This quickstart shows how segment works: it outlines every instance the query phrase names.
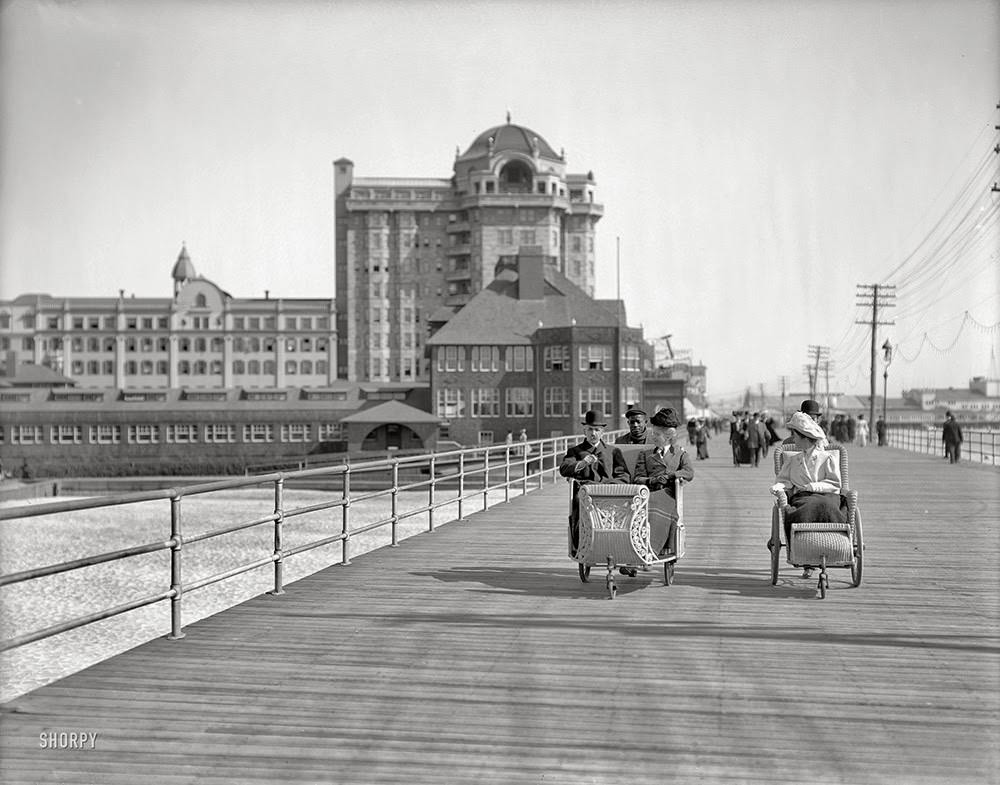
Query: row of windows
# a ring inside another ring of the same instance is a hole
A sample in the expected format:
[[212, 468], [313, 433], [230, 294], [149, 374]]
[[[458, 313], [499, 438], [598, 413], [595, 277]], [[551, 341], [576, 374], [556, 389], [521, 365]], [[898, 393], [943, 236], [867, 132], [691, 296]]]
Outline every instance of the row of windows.
[[[531, 417], [535, 416], [535, 390], [529, 387], [513, 387], [507, 388], [501, 401], [501, 391], [495, 388], [475, 388], [467, 390], [456, 388], [438, 389], [436, 397], [436, 416], [449, 419], [465, 417], [480, 418], [494, 418], [502, 416], [510, 418]], [[575, 397], [576, 412], [574, 412], [573, 389], [565, 387], [547, 387], [542, 390], [542, 416], [554, 418], [570, 417], [577, 413], [581, 415], [592, 409], [608, 417], [612, 416], [613, 397], [611, 389], [604, 387], [591, 387], [579, 388]], [[626, 387], [621, 390], [623, 401], [638, 401], [638, 389], [633, 387]]]
[[[71, 376], [103, 375], [108, 376], [115, 374], [115, 361], [111, 360], [74, 360], [71, 364]], [[124, 363], [124, 375], [168, 375], [170, 366], [167, 360], [129, 360]], [[181, 375], [218, 375], [223, 373], [223, 364], [221, 360], [200, 360], [194, 361], [182, 360], [177, 363], [177, 372]], [[252, 375], [261, 374], [274, 375], [278, 366], [275, 360], [233, 360], [232, 365], [232, 373], [236, 375], [248, 374]], [[289, 375], [327, 374], [329, 366], [328, 361], [286, 360], [284, 366], [284, 372]]]
[[534, 371], [534, 352], [532, 347], [520, 346], [497, 347], [491, 346], [474, 346], [468, 350], [463, 346], [442, 346], [437, 351], [437, 371], [464, 371], [468, 354], [470, 371], [495, 371], [499, 369], [501, 351], [504, 357], [504, 368], [508, 371]]
[[[112, 353], [116, 351], [117, 341], [116, 337], [90, 338], [74, 337], [71, 341], [71, 348], [73, 352]], [[168, 352], [170, 348], [170, 339], [166, 337], [155, 338], [151, 337], [129, 337], [123, 341], [126, 352]], [[214, 337], [209, 339], [182, 337], [177, 342], [179, 352], [223, 352], [225, 343], [222, 337]], [[276, 338], [236, 337], [233, 342], [234, 352], [249, 353], [264, 351], [273, 352], [278, 344]], [[307, 337], [298, 339], [294, 338], [281, 339], [287, 352], [327, 351], [330, 341], [326, 338], [314, 339]], [[58, 338], [51, 338], [47, 346], [53, 350], [62, 349], [62, 341]]]
[[[469, 371], [498, 371], [500, 367], [500, 354], [504, 354], [504, 370], [509, 371], [533, 371], [533, 347], [512, 346], [508, 347], [482, 346], [444, 346], [437, 350], [437, 371], [465, 371], [467, 359]], [[578, 346], [577, 367], [579, 371], [594, 370], [614, 370], [612, 346], [600, 344]], [[571, 370], [571, 350], [569, 345], [543, 346], [543, 368], [547, 371]], [[620, 371], [640, 371], [642, 366], [639, 345], [627, 344], [621, 347]]]
[[[314, 432], [318, 441], [339, 441], [344, 439], [344, 427], [342, 423], [322, 423], [317, 426], [307, 423], [253, 423], [244, 425], [226, 424], [158, 424], [58, 425], [54, 426], [22, 425], [10, 427], [10, 443], [17, 445], [35, 445], [47, 443], [65, 445], [89, 443], [94, 444], [144, 444], [235, 443], [239, 433], [244, 443], [271, 443], [278, 439], [283, 443], [311, 442]], [[0, 429], [0, 440], [3, 440], [3, 429]]]
[[[71, 330], [118, 330], [118, 316], [104, 316], [78, 317], [70, 318]], [[289, 317], [283, 319], [284, 329], [297, 330], [328, 330], [330, 325], [329, 317]], [[126, 316], [124, 326], [128, 330], [165, 330], [169, 328], [169, 317], [148, 317]], [[256, 317], [240, 317], [233, 317], [233, 329], [239, 330], [277, 329], [278, 321], [276, 316]], [[36, 325], [45, 324], [45, 329], [54, 330], [62, 329], [63, 318], [59, 316], [38, 317], [34, 314], [25, 314], [20, 318], [24, 329], [35, 329]], [[195, 329], [208, 329], [212, 326], [210, 316], [191, 316], [191, 326]], [[0, 329], [10, 329], [12, 321], [11, 313], [0, 313]], [[195, 307], [207, 307], [204, 295], [199, 295]], [[217, 327], [221, 324], [220, 320], [216, 320]], [[186, 326], [186, 320], [182, 320], [182, 325]]]

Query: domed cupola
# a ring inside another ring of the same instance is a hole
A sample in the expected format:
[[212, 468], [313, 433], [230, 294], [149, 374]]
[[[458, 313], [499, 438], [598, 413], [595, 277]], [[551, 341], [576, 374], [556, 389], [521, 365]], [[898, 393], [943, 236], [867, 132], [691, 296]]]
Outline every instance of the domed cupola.
[[172, 276], [174, 283], [174, 294], [176, 295], [182, 285], [186, 282], [196, 277], [196, 272], [186, 249], [186, 244], [182, 244], [182, 248], [172, 271]]
[[555, 152], [544, 138], [526, 127], [511, 123], [509, 112], [506, 124], [491, 128], [479, 135], [465, 152], [457, 158], [456, 163], [488, 157], [488, 158], [505, 153], [515, 153], [534, 158], [543, 158], [560, 163], [564, 159]]

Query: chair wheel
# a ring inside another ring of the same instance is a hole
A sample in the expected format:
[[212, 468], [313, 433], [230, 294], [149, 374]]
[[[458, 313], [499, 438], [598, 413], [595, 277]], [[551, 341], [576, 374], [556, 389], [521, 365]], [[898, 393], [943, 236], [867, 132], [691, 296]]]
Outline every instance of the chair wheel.
[[589, 582], [589, 577], [591, 569], [591, 565], [579, 563], [578, 568], [580, 580], [585, 583]]

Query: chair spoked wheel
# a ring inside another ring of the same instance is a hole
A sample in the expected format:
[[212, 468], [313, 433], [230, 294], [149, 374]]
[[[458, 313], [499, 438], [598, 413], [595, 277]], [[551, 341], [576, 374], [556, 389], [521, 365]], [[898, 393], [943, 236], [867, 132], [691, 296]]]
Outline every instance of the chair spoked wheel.
[[591, 565], [582, 563], [579, 563], [578, 566], [579, 575], [581, 582], [589, 582], [589, 577], [591, 569]]

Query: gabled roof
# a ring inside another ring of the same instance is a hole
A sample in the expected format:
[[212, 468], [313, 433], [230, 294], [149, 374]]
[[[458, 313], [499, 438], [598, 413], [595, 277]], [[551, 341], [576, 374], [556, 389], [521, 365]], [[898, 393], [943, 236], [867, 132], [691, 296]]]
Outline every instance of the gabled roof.
[[478, 293], [437, 332], [427, 341], [428, 345], [504, 344], [508, 345], [529, 344], [538, 328], [568, 327], [573, 326], [606, 327], [625, 326], [624, 307], [621, 308], [621, 320], [606, 303], [619, 301], [598, 301], [593, 299], [553, 267], [546, 265], [544, 272], [545, 286], [543, 299], [519, 300], [517, 274], [511, 270], [504, 270], [486, 287]]
[[67, 377], [47, 366], [29, 363], [19, 363], [12, 373], [1, 378], [11, 387], [26, 386], [75, 386], [76, 382], [73, 378]]
[[344, 423], [398, 423], [402, 424], [439, 423], [441, 418], [396, 400], [379, 404], [347, 416], [340, 420]]

